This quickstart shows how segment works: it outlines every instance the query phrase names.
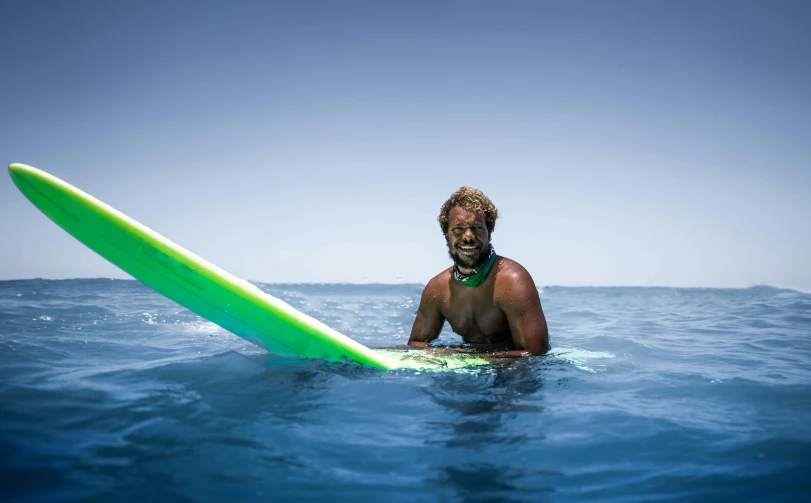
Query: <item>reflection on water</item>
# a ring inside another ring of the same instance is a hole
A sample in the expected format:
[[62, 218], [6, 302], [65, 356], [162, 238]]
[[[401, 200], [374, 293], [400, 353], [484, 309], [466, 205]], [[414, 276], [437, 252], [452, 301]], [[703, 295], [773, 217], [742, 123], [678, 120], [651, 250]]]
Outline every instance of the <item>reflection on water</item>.
[[495, 364], [492, 368], [473, 376], [449, 374], [436, 374], [431, 377], [432, 385], [421, 389], [442, 409], [447, 419], [430, 423], [429, 427], [436, 428], [444, 433], [442, 440], [428, 440], [446, 448], [458, 450], [461, 454], [453, 458], [461, 460], [438, 467], [440, 480], [454, 489], [462, 501], [522, 501], [529, 495], [536, 497], [554, 490], [552, 480], [561, 473], [538, 470], [529, 458], [522, 464], [509, 454], [519, 451], [521, 446], [530, 443], [536, 444], [544, 440], [543, 390], [545, 381], [541, 365], [542, 357], [503, 361]]
[[498, 502], [545, 501], [544, 492], [554, 492], [553, 487], [526, 487], [537, 480], [536, 477], [541, 477], [558, 474], [533, 470], [517, 470], [509, 466], [484, 463], [470, 463], [457, 466], [453, 466], [443, 469], [444, 476], [442, 481], [452, 486], [462, 502]]

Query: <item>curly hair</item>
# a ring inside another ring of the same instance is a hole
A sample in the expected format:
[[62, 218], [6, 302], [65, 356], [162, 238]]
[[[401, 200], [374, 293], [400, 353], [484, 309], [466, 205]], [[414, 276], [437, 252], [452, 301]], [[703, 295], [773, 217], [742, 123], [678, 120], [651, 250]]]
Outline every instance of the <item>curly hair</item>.
[[457, 205], [469, 211], [480, 211], [484, 213], [486, 225], [489, 233], [492, 234], [495, 228], [495, 224], [498, 217], [498, 211], [493, 202], [478, 189], [466, 186], [462, 186], [455, 192], [450, 197], [442, 206], [438, 217], [438, 221], [442, 229], [443, 235], [447, 234], [449, 226], [449, 218], [452, 208]]

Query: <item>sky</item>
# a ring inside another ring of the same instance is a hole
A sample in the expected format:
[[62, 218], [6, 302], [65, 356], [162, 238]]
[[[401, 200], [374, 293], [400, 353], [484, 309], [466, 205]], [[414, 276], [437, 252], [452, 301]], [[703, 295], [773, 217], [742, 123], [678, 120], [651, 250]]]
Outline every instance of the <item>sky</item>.
[[[497, 252], [526, 266], [537, 285], [746, 287], [761, 284], [811, 291], [811, 3], [804, 1], [402, 1], [163, 1], [118, 2], [1, 0], [0, 5], [0, 160], [30, 164], [66, 180], [237, 276], [268, 283], [424, 283], [451, 264], [436, 218], [443, 202], [461, 185], [478, 187], [494, 201], [501, 215], [492, 238]], [[0, 181], [0, 280], [29, 278], [128, 277], [46, 219], [4, 175]]]

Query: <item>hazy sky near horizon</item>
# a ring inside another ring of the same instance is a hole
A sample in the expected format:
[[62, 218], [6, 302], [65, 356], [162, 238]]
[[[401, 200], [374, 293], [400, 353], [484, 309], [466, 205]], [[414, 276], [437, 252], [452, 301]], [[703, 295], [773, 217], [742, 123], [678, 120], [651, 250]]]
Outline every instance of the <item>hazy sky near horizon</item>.
[[[425, 282], [450, 264], [436, 218], [442, 202], [462, 184], [480, 187], [502, 213], [492, 240], [498, 252], [524, 264], [539, 285], [649, 285], [742, 287], [760, 284], [811, 290], [811, 5], [804, 1], [469, 1], [109, 2], [7, 1], [0, 2], [0, 69], [0, 153], [5, 163], [20, 162], [39, 167], [81, 188], [233, 274], [261, 282]], [[39, 213], [4, 175], [0, 181], [0, 278], [128, 277], [77, 242]]]

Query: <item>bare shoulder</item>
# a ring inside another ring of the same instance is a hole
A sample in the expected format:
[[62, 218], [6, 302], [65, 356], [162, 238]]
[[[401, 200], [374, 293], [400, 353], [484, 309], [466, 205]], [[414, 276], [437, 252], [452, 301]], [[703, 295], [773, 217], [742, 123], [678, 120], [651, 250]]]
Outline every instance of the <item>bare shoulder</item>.
[[422, 294], [422, 304], [429, 304], [440, 303], [448, 297], [449, 293], [452, 267], [444, 270], [430, 280], [425, 287]]
[[534, 281], [529, 272], [519, 263], [511, 259], [499, 256], [496, 272], [495, 283], [495, 293], [497, 297], [512, 297], [516, 295], [522, 296], [533, 291], [537, 293], [537, 289]]
[[499, 256], [496, 272], [497, 272], [496, 281], [509, 282], [519, 281], [524, 282], [528, 280], [532, 282], [534, 287], [534, 282], [530, 274], [522, 265], [515, 261], [506, 257]]

